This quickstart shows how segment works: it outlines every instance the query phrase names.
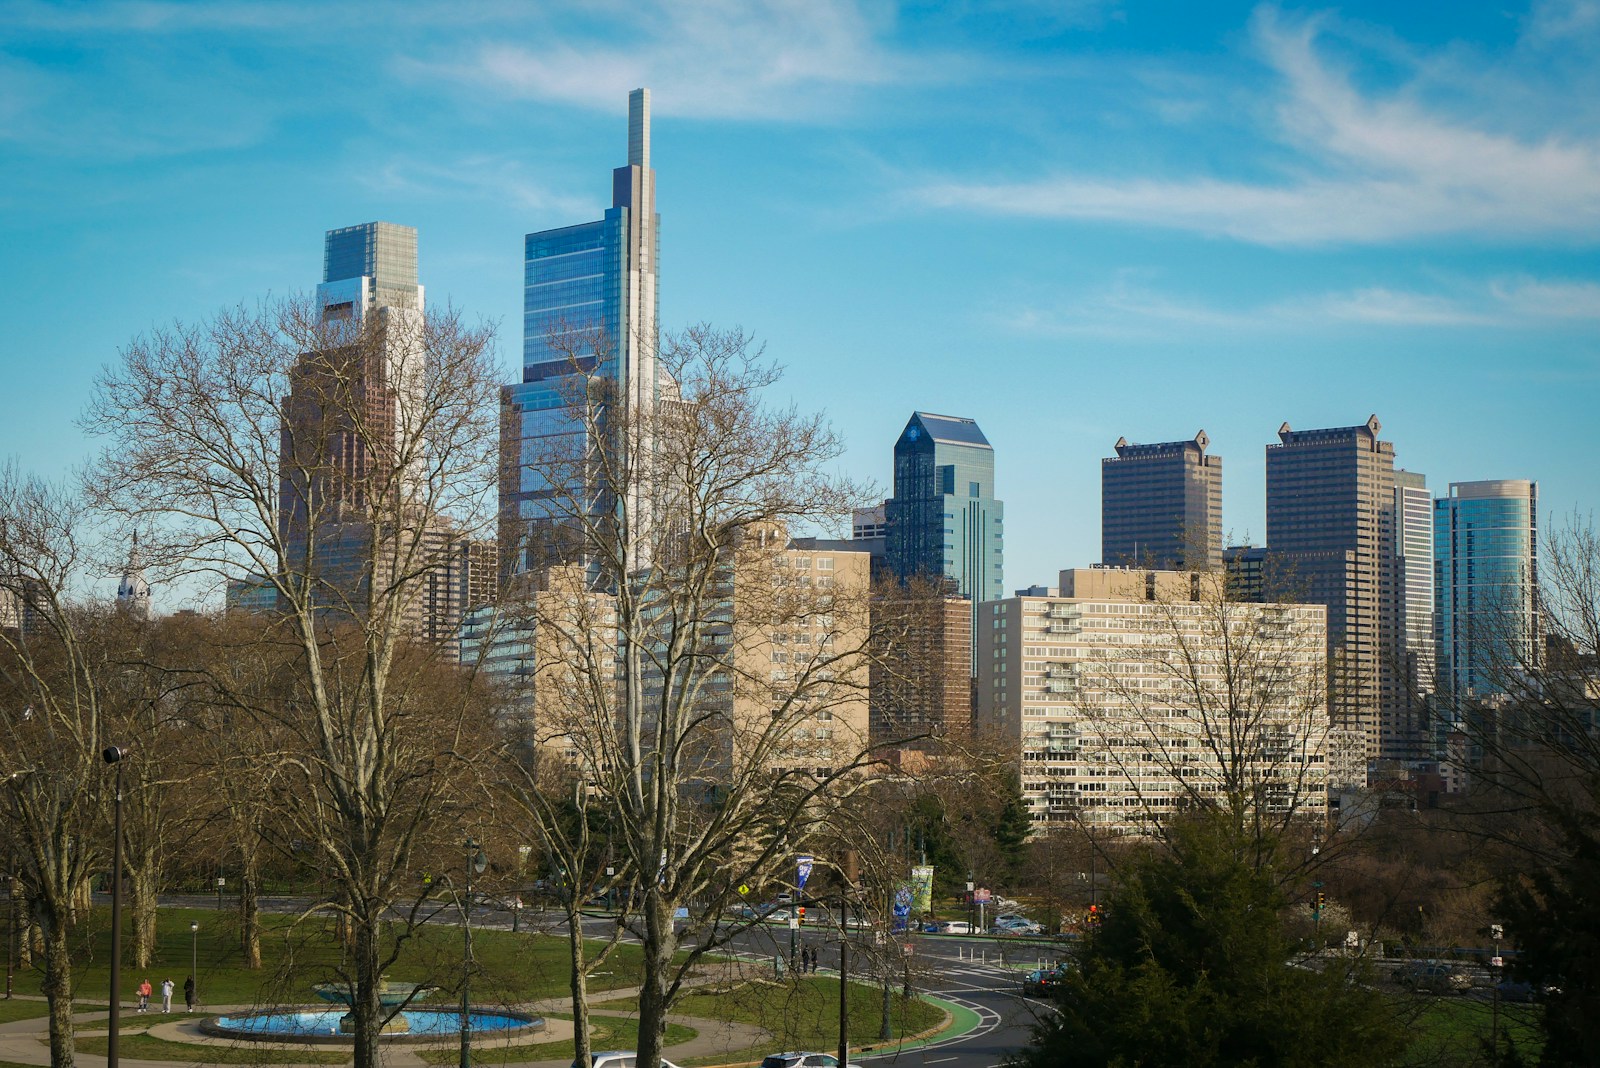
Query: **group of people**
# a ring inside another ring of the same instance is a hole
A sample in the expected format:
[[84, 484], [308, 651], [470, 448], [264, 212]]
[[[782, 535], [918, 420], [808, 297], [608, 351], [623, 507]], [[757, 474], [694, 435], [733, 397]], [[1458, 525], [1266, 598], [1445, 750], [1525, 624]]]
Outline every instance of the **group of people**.
[[798, 952], [798, 961], [792, 960], [791, 965], [797, 973], [812, 973], [817, 970], [818, 960], [818, 953], [815, 947], [807, 946], [801, 946]]
[[[149, 1002], [154, 990], [149, 979], [145, 977], [137, 987], [138, 1003], [137, 1013], [145, 1013], [149, 1011]], [[177, 985], [169, 978], [161, 982], [161, 1011], [169, 1014], [172, 1010], [172, 998]], [[196, 984], [193, 975], [186, 978], [183, 988], [187, 1009], [192, 1012], [195, 1007]]]

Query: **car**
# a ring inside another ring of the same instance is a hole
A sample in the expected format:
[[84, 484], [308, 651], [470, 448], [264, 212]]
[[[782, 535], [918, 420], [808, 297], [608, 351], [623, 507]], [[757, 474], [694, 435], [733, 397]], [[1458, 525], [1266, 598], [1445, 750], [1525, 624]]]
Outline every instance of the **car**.
[[[590, 1056], [589, 1068], [635, 1068], [637, 1057], [636, 1051], [605, 1051], [603, 1052], [592, 1052]], [[662, 1057], [661, 1062], [662, 1068], [678, 1068], [671, 1062]], [[572, 1068], [583, 1068], [576, 1059], [572, 1064]]]
[[1534, 985], [1526, 981], [1512, 980], [1507, 979], [1497, 983], [1495, 989], [1501, 1001], [1516, 1003], [1532, 1002], [1535, 997], [1535, 990]]
[[1442, 961], [1410, 961], [1395, 970], [1394, 981], [1418, 993], [1462, 993], [1472, 989], [1473, 983], [1471, 975], [1457, 967]]
[[839, 1062], [836, 1056], [830, 1054], [814, 1052], [784, 1052], [768, 1055], [761, 1061], [760, 1068], [837, 1068]]
[[1008, 919], [997, 921], [992, 928], [993, 933], [1001, 935], [1041, 935], [1043, 930], [1039, 924], [1024, 917], [1013, 917]]
[[1065, 982], [1070, 965], [1063, 961], [1051, 967], [1032, 970], [1025, 975], [1022, 983], [1024, 995], [1041, 996], [1047, 995], [1058, 988]]
[[969, 935], [976, 933], [974, 925], [966, 921], [942, 921], [935, 925], [936, 933], [947, 934]]

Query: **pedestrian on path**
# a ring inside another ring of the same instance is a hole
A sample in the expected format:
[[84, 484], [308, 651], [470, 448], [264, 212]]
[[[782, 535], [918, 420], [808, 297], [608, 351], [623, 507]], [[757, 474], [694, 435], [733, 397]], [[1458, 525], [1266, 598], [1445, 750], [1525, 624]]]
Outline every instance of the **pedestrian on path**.
[[171, 1012], [173, 995], [175, 988], [175, 983], [169, 978], [163, 980], [161, 985], [162, 1005], [162, 1012], [165, 1014]]
[[137, 1013], [144, 1013], [148, 1011], [149, 1000], [152, 994], [153, 990], [152, 986], [148, 978], [144, 978], [141, 982], [137, 989], [138, 999], [138, 1004]]
[[186, 1002], [186, 1007], [188, 1011], [193, 1012], [195, 1008], [195, 1001], [196, 987], [194, 975], [190, 975], [186, 979], [184, 986], [184, 994]]

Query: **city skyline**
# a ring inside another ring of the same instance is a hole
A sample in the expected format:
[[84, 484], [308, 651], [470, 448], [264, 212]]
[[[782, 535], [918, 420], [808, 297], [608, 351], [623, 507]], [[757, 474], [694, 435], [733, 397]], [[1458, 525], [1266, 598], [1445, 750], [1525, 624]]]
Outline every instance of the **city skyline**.
[[703, 320], [749, 328], [789, 370], [782, 395], [829, 412], [850, 446], [844, 466], [889, 490], [888, 442], [910, 410], [961, 412], [984, 426], [998, 456], [995, 496], [1008, 502], [1006, 592], [1098, 559], [1097, 482], [1107, 440], [1174, 441], [1203, 425], [1228, 466], [1224, 541], [1265, 540], [1263, 451], [1278, 424], [1335, 428], [1378, 413], [1399, 467], [1426, 472], [1432, 495], [1454, 482], [1536, 479], [1551, 527], [1600, 500], [1600, 475], [1587, 464], [1600, 362], [1600, 150], [1594, 89], [1600, 18], [1584, 5], [1466, 6], [1445, 21], [1361, 4], [1206, 11], [1079, 4], [1052, 15], [1026, 5], [966, 18], [909, 8], [898, 17], [841, 4], [730, 13], [643, 6], [632, 23], [559, 5], [523, 17], [489, 5], [399, 5], [374, 49], [351, 52], [356, 9], [220, 4], [57, 5], [0, 3], [0, 162], [0, 277], [18, 314], [0, 350], [8, 374], [6, 451], [25, 468], [60, 477], [95, 448], [75, 427], [95, 370], [149, 327], [300, 289], [321, 273], [318, 233], [365, 218], [418, 227], [433, 301], [499, 320], [505, 382], [517, 381], [524, 234], [600, 216], [628, 90], [652, 87], [665, 271], [660, 320], [667, 330]]

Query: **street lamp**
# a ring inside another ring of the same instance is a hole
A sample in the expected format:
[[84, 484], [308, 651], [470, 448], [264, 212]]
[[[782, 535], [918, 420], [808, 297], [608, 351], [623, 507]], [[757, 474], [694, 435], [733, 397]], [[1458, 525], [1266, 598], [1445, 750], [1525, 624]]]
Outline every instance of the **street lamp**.
[[466, 894], [463, 906], [463, 935], [464, 939], [463, 974], [461, 1001], [459, 1068], [470, 1068], [470, 981], [472, 958], [470, 915], [472, 900], [472, 879], [475, 874], [480, 874], [486, 869], [487, 859], [474, 839], [468, 838], [464, 844], [466, 855]]
[[[193, 992], [192, 1002], [198, 1004], [198, 991], [197, 944], [199, 925], [197, 921], [190, 923], [192, 939], [192, 958], [190, 978]], [[192, 1004], [187, 1007], [192, 1011]]]
[[14, 876], [7, 874], [0, 874], [0, 883], [4, 886], [7, 908], [6, 949], [6, 973], [4, 999], [11, 1000], [13, 995], [15, 906], [14, 888], [13, 884]]
[[123, 848], [122, 785], [123, 767], [129, 754], [129, 747], [109, 746], [101, 753], [105, 762], [116, 766], [114, 797], [112, 892], [112, 944], [109, 981], [110, 991], [108, 1029], [107, 1068], [119, 1068], [120, 990], [121, 942], [122, 935], [121, 904]]

